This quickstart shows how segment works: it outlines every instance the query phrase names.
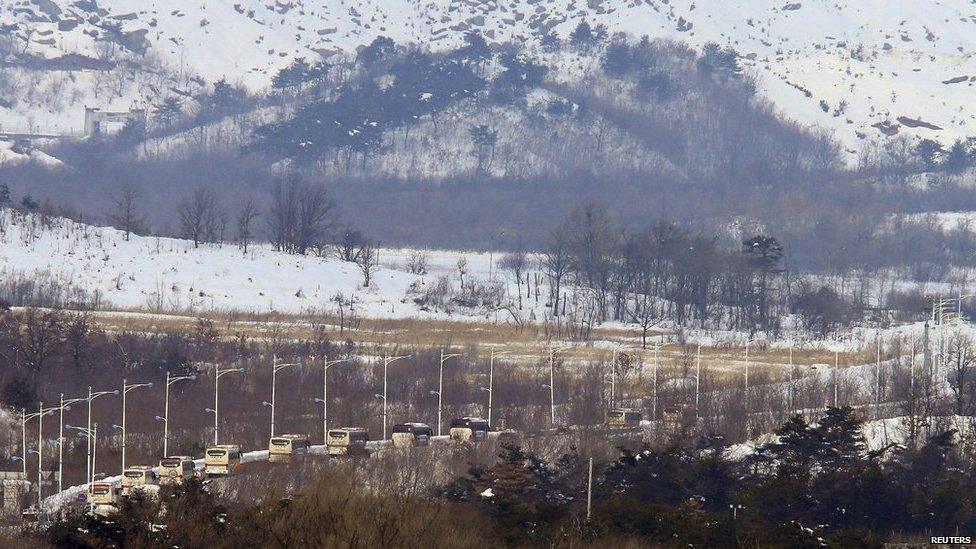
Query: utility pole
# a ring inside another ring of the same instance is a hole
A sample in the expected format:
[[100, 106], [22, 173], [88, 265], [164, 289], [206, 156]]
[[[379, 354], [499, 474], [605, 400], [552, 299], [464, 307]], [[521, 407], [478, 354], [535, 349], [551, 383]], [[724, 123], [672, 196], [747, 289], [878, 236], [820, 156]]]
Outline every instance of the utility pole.
[[747, 434], [747, 438], [750, 436], [751, 432], [749, 421], [750, 408], [749, 407], [749, 368], [750, 364], [749, 353], [750, 342], [748, 339], [745, 344], [745, 362], [744, 385], [744, 399], [743, 397], [745, 412], [745, 419]]
[[327, 445], [328, 435], [327, 402], [328, 391], [327, 376], [328, 369], [332, 366], [349, 360], [348, 358], [329, 361], [324, 361], [323, 366], [323, 394], [322, 399], [315, 399], [320, 401], [323, 407], [323, 445]]
[[451, 354], [445, 355], [442, 348], [440, 352], [439, 371], [439, 387], [437, 393], [438, 399], [437, 428], [438, 437], [442, 435], [442, 408], [443, 386], [443, 374], [444, 362], [448, 359], [460, 356], [462, 354]]
[[875, 415], [875, 419], [880, 418], [881, 383], [881, 339], [879, 335], [877, 339], [876, 368]]
[[658, 379], [659, 357], [659, 350], [662, 344], [660, 343], [656, 343], [654, 349], [653, 378], [652, 416], [652, 420], [657, 421], [658, 396]]
[[835, 357], [833, 373], [832, 377], [833, 385], [833, 407], [837, 408], [838, 404], [838, 384], [839, 362], [839, 349], [835, 349]]
[[166, 373], [164, 403], [164, 415], [162, 419], [164, 426], [164, 444], [163, 457], [168, 457], [168, 422], [169, 412], [170, 386], [174, 383], [185, 380], [195, 380], [197, 375], [192, 375], [172, 377], [168, 370]]
[[389, 364], [397, 360], [408, 358], [405, 354], [404, 356], [388, 357], [384, 357], [383, 390], [382, 398], [383, 402], [383, 440], [386, 440], [387, 436], [387, 399], [388, 377], [388, 368]]
[[84, 401], [84, 398], [77, 398], [65, 400], [63, 393], [61, 393], [59, 407], [60, 415], [59, 419], [58, 458], [58, 492], [63, 491], [63, 458], [64, 436], [64, 410], [70, 409], [70, 405], [74, 403]]
[[612, 408], [614, 408], [616, 404], [615, 397], [615, 378], [616, 364], [617, 350], [618, 349], [614, 348], [612, 353], [611, 374], [611, 383], [610, 406]]
[[87, 463], [87, 477], [90, 483], [94, 473], [94, 451], [93, 447], [95, 442], [92, 427], [92, 401], [97, 398], [105, 395], [114, 394], [118, 394], [119, 390], [93, 392], [91, 386], [88, 386], [88, 393], [87, 402], [88, 410], [87, 425], [86, 429], [89, 434], [89, 440], [86, 463]]
[[592, 492], [593, 460], [590, 456], [588, 466], [588, 474], [587, 497], [587, 521], [591, 520], [592, 500]]
[[556, 424], [555, 415], [554, 385], [554, 363], [555, 349], [550, 347], [549, 358], [550, 381], [549, 385], [550, 399], [551, 421], [550, 425], [554, 428]]
[[270, 430], [270, 437], [275, 437], [275, 415], [276, 393], [276, 376], [278, 371], [285, 368], [300, 365], [300, 363], [292, 363], [278, 364], [277, 362], [276, 355], [273, 355], [272, 391], [270, 406], [271, 407]]
[[154, 383], [140, 383], [128, 384], [125, 378], [123, 378], [122, 399], [122, 422], [121, 426], [122, 438], [121, 461], [122, 471], [124, 473], [126, 465], [126, 438], [127, 434], [126, 427], [126, 395], [131, 390], [142, 387], [152, 387]]
[[490, 428], [492, 424], [492, 413], [493, 391], [493, 379], [494, 361], [495, 357], [511, 353], [505, 350], [499, 351], [492, 349], [491, 351], [489, 365], [489, 382], [487, 391], [488, 397], [487, 420]]
[[789, 361], [791, 382], [790, 385], [790, 400], [791, 408], [794, 414], [797, 413], [796, 400], [796, 375], [793, 357], [793, 344], [791, 340], [789, 351]]
[[215, 366], [214, 383], [214, 408], [205, 410], [214, 413], [214, 445], [218, 445], [218, 431], [219, 409], [219, 378], [226, 374], [238, 372], [243, 372], [243, 368], [228, 368], [222, 369], [218, 366]]
[[701, 343], [699, 342], [697, 346], [696, 365], [695, 397], [695, 414], [696, 420], [700, 419], [700, 388], [701, 366]]

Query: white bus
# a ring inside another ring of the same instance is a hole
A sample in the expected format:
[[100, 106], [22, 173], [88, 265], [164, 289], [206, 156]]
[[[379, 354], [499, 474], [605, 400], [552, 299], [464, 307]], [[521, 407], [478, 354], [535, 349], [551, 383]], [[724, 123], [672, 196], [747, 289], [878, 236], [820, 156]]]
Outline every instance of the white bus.
[[270, 438], [268, 449], [270, 462], [287, 462], [292, 460], [297, 457], [303, 456], [307, 453], [310, 446], [310, 441], [308, 435], [290, 434], [286, 434]]
[[432, 427], [424, 423], [405, 423], [394, 425], [393, 429], [392, 440], [394, 447], [426, 446], [430, 444], [430, 440], [433, 435]]
[[329, 456], [352, 455], [367, 455], [366, 444], [368, 441], [368, 434], [365, 429], [356, 427], [344, 427], [337, 429], [333, 429], [328, 432], [327, 447]]
[[177, 485], [192, 477], [195, 473], [195, 466], [194, 459], [189, 456], [170, 456], [160, 460], [158, 471], [158, 480], [160, 485], [173, 484]]
[[606, 417], [606, 426], [610, 429], [622, 429], [639, 427], [644, 415], [639, 411], [631, 409], [619, 408], [615, 408], [608, 411]]
[[452, 420], [449, 433], [452, 440], [459, 442], [474, 442], [486, 439], [489, 427], [486, 419], [474, 417], [464, 417]]
[[119, 497], [118, 485], [114, 482], [100, 481], [102, 482], [94, 482], [89, 485], [88, 496], [89, 501], [93, 506], [106, 505], [113, 506], [117, 505]]
[[151, 466], [132, 466], [125, 469], [122, 476], [121, 487], [121, 496], [126, 497], [131, 496], [134, 491], [140, 489], [144, 486], [157, 484], [157, 477], [155, 472]]
[[208, 476], [224, 476], [234, 474], [239, 469], [241, 461], [241, 452], [239, 446], [235, 445], [219, 445], [207, 447], [205, 458], [205, 471]]

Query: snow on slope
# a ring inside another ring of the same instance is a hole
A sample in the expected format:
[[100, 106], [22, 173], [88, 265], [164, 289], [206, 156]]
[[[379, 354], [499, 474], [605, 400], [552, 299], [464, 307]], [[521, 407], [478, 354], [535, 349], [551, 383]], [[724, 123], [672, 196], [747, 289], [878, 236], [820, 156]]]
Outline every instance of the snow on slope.
[[164, 311], [175, 310], [199, 311], [226, 310], [297, 313], [334, 310], [329, 300], [337, 291], [358, 299], [355, 310], [359, 316], [384, 317], [426, 316], [411, 303], [402, 303], [408, 288], [422, 277], [386, 268], [378, 268], [370, 288], [361, 288], [362, 277], [355, 264], [307, 256], [296, 256], [275, 252], [266, 246], [256, 246], [245, 257], [235, 245], [204, 245], [194, 250], [192, 242], [175, 239], [132, 236], [128, 242], [121, 231], [55, 219], [53, 227], [43, 227], [37, 217], [13, 215], [8, 209], [0, 212], [0, 274], [8, 279], [18, 274], [34, 278], [59, 280], [100, 296], [103, 303], [115, 307]]
[[50, 59], [73, 53], [96, 57], [96, 39], [116, 24], [124, 41], [198, 73], [212, 81], [224, 76], [262, 89], [277, 69], [299, 55], [310, 58], [337, 52], [348, 52], [380, 35], [441, 48], [458, 44], [465, 31], [477, 30], [493, 41], [535, 41], [550, 31], [565, 37], [582, 19], [607, 26], [609, 31], [685, 40], [698, 47], [711, 40], [737, 49], [746, 65], [760, 77], [766, 94], [790, 116], [804, 123], [831, 127], [852, 148], [862, 136], [874, 139], [900, 132], [948, 141], [973, 134], [976, 123], [970, 100], [976, 78], [976, 6], [968, 0], [798, 0], [731, 0], [700, 2], [691, 0], [367, 0], [352, 2], [328, 0], [238, 0], [234, 2], [206, 2], [202, 0], [9, 0], [0, 5], [0, 24], [12, 30], [19, 49]]

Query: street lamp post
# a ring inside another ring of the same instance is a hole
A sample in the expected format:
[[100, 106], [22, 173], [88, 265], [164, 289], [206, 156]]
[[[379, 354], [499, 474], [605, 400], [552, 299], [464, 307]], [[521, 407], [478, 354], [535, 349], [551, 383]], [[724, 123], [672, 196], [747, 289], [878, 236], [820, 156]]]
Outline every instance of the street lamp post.
[[[383, 404], [383, 440], [386, 440], [387, 432], [387, 407], [388, 373], [388, 366], [393, 362], [402, 359], [408, 358], [407, 354], [402, 356], [388, 357], [384, 357], [384, 371], [383, 392], [382, 396]], [[439, 408], [439, 415], [438, 420], [440, 429], [440, 405]], [[441, 364], [443, 365], [443, 350]]]
[[274, 354], [273, 359], [272, 392], [270, 406], [271, 407], [270, 430], [270, 436], [275, 437], [275, 413], [276, 391], [276, 376], [278, 371], [287, 367], [295, 366], [299, 366], [301, 363], [288, 363], [278, 364], [276, 356]]
[[94, 451], [93, 446], [94, 442], [92, 434], [94, 432], [92, 429], [92, 401], [99, 397], [112, 394], [118, 394], [118, 390], [93, 392], [90, 385], [88, 389], [87, 406], [88, 410], [87, 419], [87, 431], [89, 435], [86, 463], [87, 463], [87, 475], [90, 484], [93, 473]]
[[750, 347], [750, 340], [745, 341], [745, 361], [744, 384], [744, 395], [743, 399], [745, 411], [745, 420], [747, 433], [747, 437], [751, 436], [751, 431], [749, 421], [749, 415], [750, 411], [749, 404], [749, 377], [750, 357], [749, 353]]
[[663, 344], [659, 342], [655, 344], [654, 349], [653, 378], [652, 414], [652, 420], [656, 421], [657, 417], [658, 399], [658, 380], [659, 358], [659, 350]]
[[615, 398], [615, 379], [617, 350], [618, 349], [614, 348], [612, 353], [611, 372], [611, 383], [610, 406], [612, 408], [614, 408], [616, 403]]
[[550, 396], [550, 417], [551, 421], [550, 426], [554, 428], [556, 424], [555, 415], [554, 379], [554, 359], [557, 352], [565, 349], [565, 347], [557, 349], [550, 347], [549, 352], [549, 364], [550, 382], [548, 385]]
[[700, 387], [701, 365], [701, 342], [697, 344], [696, 364], [695, 397], [695, 414], [696, 420], [700, 418]]
[[89, 449], [91, 450], [89, 463], [91, 467], [90, 470], [91, 472], [86, 480], [89, 488], [93, 481], [95, 458], [95, 452], [97, 440], [97, 423], [94, 423], [93, 428], [88, 428], [66, 425], [65, 427], [79, 431], [80, 434], [86, 437], [89, 441]]
[[58, 410], [57, 407], [44, 408], [41, 401], [37, 412], [26, 414], [26, 410], [22, 412], [22, 432], [23, 452], [21, 458], [23, 465], [23, 473], [26, 479], [27, 466], [26, 461], [28, 451], [26, 447], [26, 422], [37, 417], [38, 420], [38, 447], [36, 452], [38, 455], [38, 472], [37, 481], [38, 507], [40, 506], [42, 485], [42, 447], [43, 441], [42, 437], [43, 423], [43, 416], [50, 414]]
[[323, 405], [323, 445], [327, 445], [328, 430], [327, 407], [327, 394], [327, 376], [328, 368], [332, 366], [350, 360], [347, 358], [328, 361], [324, 361], [323, 366], [323, 394], [322, 399], [314, 399]]
[[219, 366], [215, 367], [214, 384], [214, 409], [206, 409], [214, 414], [214, 445], [218, 445], [218, 430], [219, 408], [219, 378], [226, 374], [238, 372], [243, 372], [243, 368], [227, 368], [221, 369]]
[[[438, 400], [437, 427], [438, 436], [441, 436], [442, 432], [442, 404], [443, 382], [443, 369], [445, 361], [451, 358], [461, 356], [461, 354], [451, 354], [445, 355], [443, 349], [440, 351], [439, 372], [439, 387], [437, 392]], [[384, 418], [384, 430], [385, 428], [385, 416]]]
[[492, 424], [492, 412], [493, 390], [493, 380], [494, 360], [496, 356], [500, 356], [512, 353], [504, 350], [500, 351], [493, 349], [491, 351], [489, 365], [489, 381], [487, 391], [488, 397], [487, 420], [490, 428]]
[[63, 489], [63, 464], [64, 428], [64, 410], [70, 410], [70, 405], [77, 402], [81, 402], [87, 400], [84, 398], [65, 399], [62, 392], [60, 398], [59, 410], [60, 414], [59, 420], [58, 455], [58, 490], [60, 493]]
[[137, 388], [146, 387], [152, 387], [154, 383], [135, 383], [129, 384], [124, 377], [123, 379], [122, 398], [122, 421], [121, 428], [122, 436], [121, 467], [123, 474], [126, 466], [126, 437], [127, 433], [126, 428], [126, 396], [128, 392]]
[[881, 354], [882, 344], [881, 339], [879, 336], [877, 339], [876, 364], [875, 412], [875, 418], [880, 417], [881, 383]]
[[164, 405], [164, 415], [161, 417], [164, 424], [164, 446], [163, 457], [168, 457], [168, 424], [169, 406], [170, 386], [174, 383], [185, 380], [195, 380], [197, 375], [191, 375], [179, 376], [173, 377], [168, 370], [166, 374]]

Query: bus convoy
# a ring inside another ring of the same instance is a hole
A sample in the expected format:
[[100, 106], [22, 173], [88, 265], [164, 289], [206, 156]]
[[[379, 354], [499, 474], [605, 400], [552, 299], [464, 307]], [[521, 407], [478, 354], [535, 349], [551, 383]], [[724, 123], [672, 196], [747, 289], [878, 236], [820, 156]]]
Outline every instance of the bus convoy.
[[[178, 485], [195, 476], [224, 477], [238, 473], [242, 463], [242, 451], [238, 445], [223, 444], [206, 447], [202, 471], [198, 469], [196, 460], [190, 456], [170, 456], [160, 459], [158, 466], [130, 466], [125, 469], [119, 481], [106, 480], [93, 482], [88, 486], [87, 501], [97, 512], [106, 513], [117, 507], [121, 499], [150, 486]], [[328, 456], [368, 456], [370, 452], [367, 446], [369, 439], [367, 430], [360, 427], [342, 427], [328, 430], [325, 452]], [[309, 453], [311, 446], [310, 437], [300, 434], [285, 434], [271, 437], [268, 444], [268, 461], [274, 463], [286, 463], [300, 460]], [[427, 423], [405, 423], [394, 425], [390, 442], [394, 448], [429, 447], [435, 439], [433, 430]], [[486, 419], [475, 417], [463, 417], [452, 420], [448, 440], [457, 443], [478, 443], [489, 438], [490, 427]], [[615, 408], [607, 412], [605, 426], [609, 431], [638, 430], [644, 417], [642, 413], [633, 409]], [[667, 407], [663, 413], [664, 427], [669, 428], [681, 423], [688, 417], [688, 410], [680, 407]], [[519, 433], [510, 429], [492, 432], [500, 443], [518, 442]]]

